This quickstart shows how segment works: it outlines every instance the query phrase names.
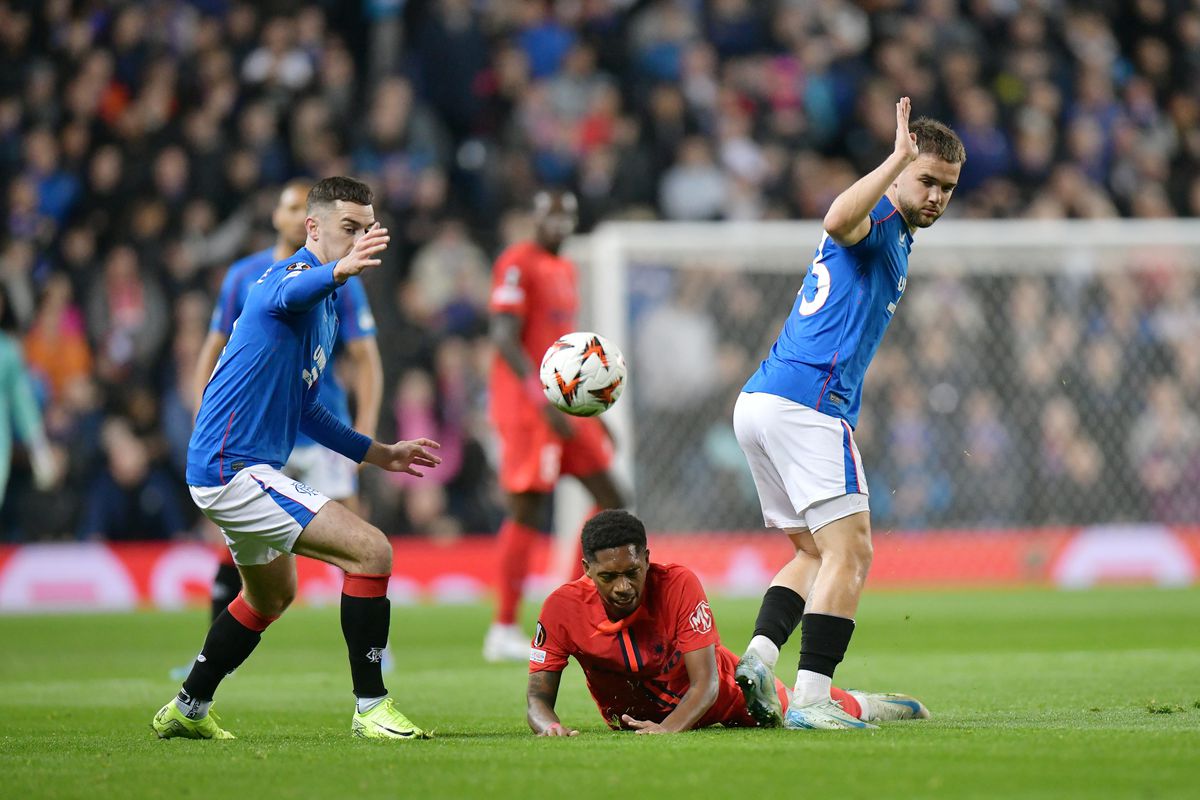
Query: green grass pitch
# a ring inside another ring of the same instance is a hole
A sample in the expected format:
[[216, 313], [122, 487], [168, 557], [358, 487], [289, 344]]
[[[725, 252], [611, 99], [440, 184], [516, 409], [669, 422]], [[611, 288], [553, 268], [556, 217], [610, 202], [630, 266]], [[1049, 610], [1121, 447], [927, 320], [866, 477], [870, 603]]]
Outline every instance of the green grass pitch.
[[[850, 655], [838, 672], [838, 685], [910, 692], [925, 700], [935, 717], [927, 723], [890, 723], [875, 733], [705, 730], [667, 738], [607, 732], [585, 690], [577, 666], [568, 667], [559, 701], [561, 716], [583, 732], [571, 740], [542, 740], [529, 735], [523, 719], [524, 667], [484, 665], [478, 653], [488, 611], [482, 606], [397, 608], [393, 618], [393, 644], [398, 664], [388, 683], [402, 710], [439, 734], [432, 742], [360, 742], [349, 737], [349, 677], [335, 609], [294, 609], [272, 628], [251, 660], [221, 688], [216, 706], [224, 724], [240, 737], [233, 742], [158, 741], [149, 729], [150, 717], [177, 689], [166, 673], [199, 649], [205, 625], [202, 612], [0, 618], [0, 798], [285, 798], [486, 797], [492, 800], [603, 797], [1020, 797], [1200, 797], [1200, 590], [1107, 589], [1072, 593], [1041, 591], [901, 593], [867, 592]], [[726, 642], [737, 651], [749, 635], [756, 603], [718, 599], [713, 605]]]

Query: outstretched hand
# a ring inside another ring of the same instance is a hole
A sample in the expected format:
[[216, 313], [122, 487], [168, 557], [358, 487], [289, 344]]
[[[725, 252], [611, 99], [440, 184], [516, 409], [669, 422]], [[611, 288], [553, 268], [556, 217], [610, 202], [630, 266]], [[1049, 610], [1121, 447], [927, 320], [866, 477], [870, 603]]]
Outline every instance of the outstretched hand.
[[578, 730], [569, 728], [560, 723], [554, 723], [549, 726], [536, 735], [540, 737], [573, 737], [579, 734]]
[[334, 271], [336, 279], [343, 281], [354, 275], [358, 275], [364, 270], [381, 265], [381, 253], [387, 248], [390, 238], [387, 229], [382, 227], [377, 221], [372, 227], [357, 240], [348, 254], [338, 261]]
[[621, 718], [625, 725], [635, 730], [638, 735], [667, 734], [672, 732], [663, 727], [660, 723], [649, 721], [636, 720], [627, 714], [623, 714]]
[[365, 463], [370, 463], [392, 472], [401, 472], [423, 478], [424, 473], [417, 470], [414, 466], [433, 468], [441, 463], [441, 458], [430, 452], [427, 448], [440, 449], [440, 444], [426, 437], [411, 441], [400, 441], [393, 444], [372, 443], [364, 459]]
[[896, 106], [897, 129], [895, 147], [895, 152], [903, 156], [910, 161], [915, 160], [920, 154], [917, 146], [916, 135], [909, 132], [909, 123], [911, 111], [911, 100], [907, 97], [902, 97]]

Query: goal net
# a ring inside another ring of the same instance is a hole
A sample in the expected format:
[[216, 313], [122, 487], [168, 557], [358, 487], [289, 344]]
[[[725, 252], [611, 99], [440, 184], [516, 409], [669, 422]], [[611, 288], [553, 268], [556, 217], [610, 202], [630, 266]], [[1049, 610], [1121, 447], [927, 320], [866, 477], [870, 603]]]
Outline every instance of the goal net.
[[[866, 466], [876, 530], [1072, 525], [1125, 521], [1200, 522], [1200, 223], [1192, 221], [947, 221], [916, 235], [906, 292], [865, 381], [862, 415], [855, 436]], [[730, 413], [741, 386], [768, 351], [792, 305], [821, 234], [818, 222], [709, 223], [611, 223], [571, 243], [570, 254], [581, 267], [585, 325], [619, 343], [628, 361], [631, 379], [622, 400], [605, 417], [619, 443], [618, 472], [646, 523], [653, 530], [749, 530], [761, 525], [754, 486], [733, 434]]]

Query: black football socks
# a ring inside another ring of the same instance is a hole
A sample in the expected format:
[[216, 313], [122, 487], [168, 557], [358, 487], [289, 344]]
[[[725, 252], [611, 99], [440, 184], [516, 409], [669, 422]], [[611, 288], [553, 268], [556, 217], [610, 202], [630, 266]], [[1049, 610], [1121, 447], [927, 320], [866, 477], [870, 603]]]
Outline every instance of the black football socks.
[[390, 621], [390, 602], [386, 594], [389, 575], [346, 574], [341, 599], [341, 623], [348, 650], [354, 693], [357, 698], [382, 698], [387, 694], [382, 675], [382, 662], [389, 635]]

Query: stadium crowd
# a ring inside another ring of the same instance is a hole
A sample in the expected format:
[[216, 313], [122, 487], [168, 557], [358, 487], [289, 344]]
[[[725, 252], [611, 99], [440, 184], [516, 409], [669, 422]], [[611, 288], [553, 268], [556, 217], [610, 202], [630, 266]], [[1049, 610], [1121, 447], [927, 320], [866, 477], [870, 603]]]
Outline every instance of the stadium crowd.
[[[377, 212], [394, 234], [384, 267], [367, 277], [387, 379], [380, 435], [430, 435], [443, 443], [443, 468], [420, 482], [365, 472], [364, 491], [372, 518], [387, 532], [493, 531], [501, 516], [485, 419], [486, 311], [490, 256], [529, 230], [528, 202], [539, 185], [566, 185], [578, 194], [584, 230], [612, 218], [717, 219], [820, 218], [835, 194], [881, 160], [892, 146], [894, 97], [911, 95], [915, 110], [953, 123], [969, 154], [950, 217], [1200, 217], [1200, 3], [1171, 0], [1073, 3], [1066, 0], [776, 0], [461, 0], [332, 2], [197, 0], [0, 0], [0, 278], [7, 335], [20, 339], [58, 467], [51, 488], [38, 488], [20, 452], [0, 519], [0, 538], [120, 538], [184, 537], [195, 518], [181, 479], [192, 414], [187, 384], [223, 272], [231, 260], [271, 243], [269, 213], [279, 186], [291, 177], [353, 174], [375, 186]], [[1200, 357], [1192, 346], [1197, 318], [1195, 276], [1182, 272], [1134, 292], [1119, 280], [1098, 278], [1083, 286], [1035, 276], [998, 288], [948, 280], [937, 289], [971, 297], [1003, 347], [989, 351], [995, 373], [961, 382], [984, 367], [970, 348], [983, 331], [926, 314], [894, 332], [869, 379], [876, 382], [860, 433], [880, 523], [899, 527], [1088, 522], [1119, 518], [1196, 521], [1200, 467]], [[671, 287], [660, 300], [659, 324], [692, 325], [723, 378], [705, 401], [725, 414], [763, 342], [730, 342], [739, 315], [778, 314], [753, 285], [712, 277]], [[689, 475], [662, 498], [668, 528], [712, 523], [698, 492], [714, 471], [741, 474], [737, 449], [715, 423], [689, 443]], [[1012, 412], [1005, 386], [1038, 398], [1029, 414]], [[652, 380], [637, 405], [657, 420]], [[955, 382], [956, 402], [925, 388]], [[757, 513], [749, 501], [736, 517], [749, 528]]]

